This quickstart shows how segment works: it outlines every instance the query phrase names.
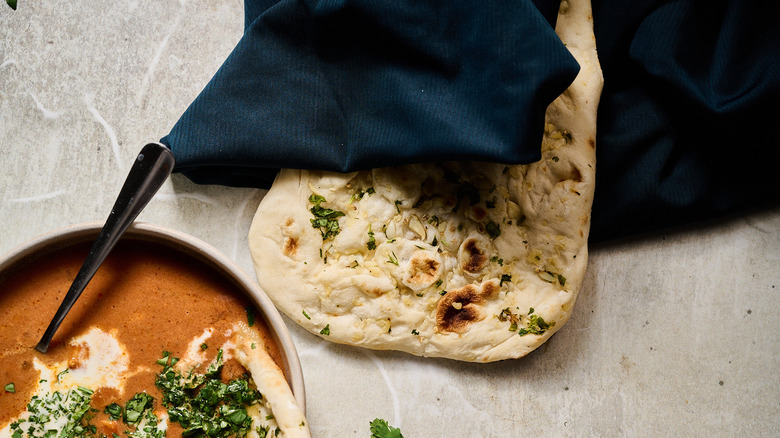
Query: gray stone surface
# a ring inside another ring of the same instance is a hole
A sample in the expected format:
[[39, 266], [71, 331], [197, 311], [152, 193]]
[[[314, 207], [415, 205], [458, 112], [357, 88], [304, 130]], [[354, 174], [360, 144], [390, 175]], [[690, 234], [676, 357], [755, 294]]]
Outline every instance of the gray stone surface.
[[[594, 248], [583, 290], [570, 322], [540, 349], [523, 359], [490, 364], [470, 364], [333, 345], [308, 334], [287, 321], [301, 356], [307, 388], [308, 417], [315, 437], [369, 436], [368, 423], [378, 416], [401, 428], [406, 437], [625, 436], [780, 436], [780, 209], [742, 215], [728, 221]], [[17, 12], [0, 3], [0, 253], [44, 232], [82, 221], [104, 220], [139, 148], [163, 136], [220, 65], [242, 34], [243, 18], [242, 1], [54, 1], [20, 0]], [[189, 233], [217, 247], [254, 276], [245, 238], [251, 219], [264, 191], [197, 185], [175, 174], [138, 219]]]

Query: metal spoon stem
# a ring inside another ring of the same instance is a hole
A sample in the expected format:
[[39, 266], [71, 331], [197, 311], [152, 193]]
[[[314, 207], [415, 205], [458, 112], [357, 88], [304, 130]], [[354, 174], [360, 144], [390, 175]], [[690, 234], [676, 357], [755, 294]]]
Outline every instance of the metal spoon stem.
[[174, 164], [173, 154], [166, 146], [156, 143], [150, 143], [143, 148], [137, 157], [119, 194], [108, 218], [57, 311], [36, 348], [39, 352], [46, 353], [53, 336], [74, 304], [120, 237], [156, 193], [170, 174]]

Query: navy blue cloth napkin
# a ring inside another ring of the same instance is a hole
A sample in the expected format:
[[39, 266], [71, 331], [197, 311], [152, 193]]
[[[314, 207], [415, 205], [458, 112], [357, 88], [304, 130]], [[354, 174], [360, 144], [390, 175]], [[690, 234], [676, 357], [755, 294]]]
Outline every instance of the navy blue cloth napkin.
[[447, 160], [484, 160], [520, 163], [538, 160], [545, 108], [575, 77], [580, 67], [558, 39], [547, 17], [555, 18], [555, 8], [537, 6], [529, 0], [454, 1], [386, 0], [245, 0], [246, 30], [233, 52], [163, 141], [173, 149], [178, 169], [196, 182], [267, 187], [280, 167], [289, 167], [346, 171], [419, 162]]
[[780, 136], [773, 134], [780, 123], [780, 3], [749, 0], [603, 1], [595, 0], [593, 4], [595, 34], [605, 82], [598, 113], [597, 152], [597, 181], [590, 240], [601, 241], [725, 216], [757, 206], [776, 205], [780, 198], [780, 178], [774, 168], [780, 160]]
[[[197, 183], [268, 187], [280, 167], [350, 171], [374, 167], [446, 160], [476, 160], [526, 164], [539, 159], [544, 109], [573, 79], [580, 68], [553, 32], [558, 3], [549, 0], [475, 1], [450, 2], [395, 0], [245, 0], [245, 33], [230, 56], [162, 142], [171, 147], [177, 160], [177, 169]], [[778, 197], [779, 178], [769, 170], [780, 157], [780, 137], [774, 132], [780, 110], [780, 39], [775, 2], [733, 1], [593, 0], [595, 32], [606, 83], [598, 116], [598, 170], [591, 239], [601, 241], [715, 216]]]

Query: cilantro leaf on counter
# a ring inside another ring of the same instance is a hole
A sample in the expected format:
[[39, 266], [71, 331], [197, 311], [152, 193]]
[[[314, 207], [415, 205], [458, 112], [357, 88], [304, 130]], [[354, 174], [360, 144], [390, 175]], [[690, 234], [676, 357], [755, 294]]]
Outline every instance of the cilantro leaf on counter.
[[16, 10], [17, 6], [17, 0], [6, 0], [7, 4], [14, 10]]
[[404, 438], [400, 430], [400, 429], [389, 426], [385, 420], [377, 418], [370, 423], [371, 438]]

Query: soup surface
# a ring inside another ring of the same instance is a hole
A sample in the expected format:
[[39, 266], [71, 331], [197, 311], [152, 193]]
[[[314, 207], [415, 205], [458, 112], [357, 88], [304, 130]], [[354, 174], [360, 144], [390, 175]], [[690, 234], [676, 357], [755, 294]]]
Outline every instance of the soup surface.
[[[97, 436], [123, 431], [126, 427], [110, 419], [104, 408], [115, 402], [122, 406], [136, 394], [146, 392], [157, 401], [157, 409], [165, 411], [160, 405], [161, 393], [155, 385], [155, 378], [163, 369], [157, 362], [167, 351], [174, 357], [193, 356], [192, 345], [198, 345], [196, 370], [202, 373], [218, 354], [221, 346], [228, 342], [236, 324], [241, 323], [257, 331], [271, 357], [281, 367], [281, 356], [268, 331], [245, 295], [212, 268], [195, 258], [165, 246], [140, 240], [124, 240], [118, 244], [93, 278], [58, 330], [47, 354], [38, 353], [34, 348], [62, 300], [85, 258], [91, 243], [74, 245], [35, 261], [0, 279], [0, 430], [22, 413], [44, 380], [57, 380], [66, 385], [70, 377], [86, 371], [95, 374], [92, 401], [95, 412], [91, 423], [97, 426]], [[74, 339], [90, 338], [98, 339], [93, 345], [107, 345], [112, 355], [99, 368], [89, 365], [104, 351], [89, 351], [84, 343], [74, 343]], [[226, 359], [220, 376], [225, 381], [247, 372], [235, 359]], [[167, 436], [181, 436], [182, 429], [175, 423], [169, 422]]]

